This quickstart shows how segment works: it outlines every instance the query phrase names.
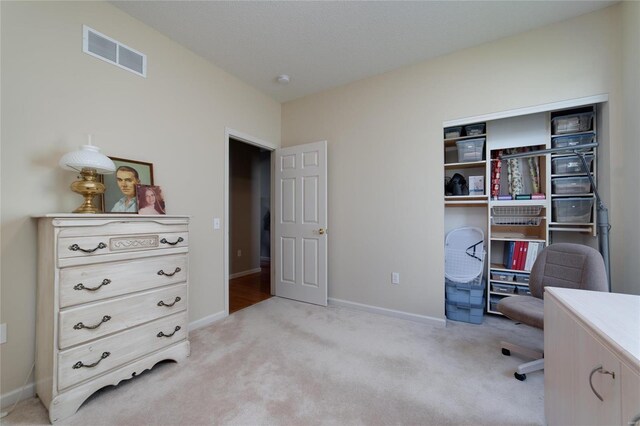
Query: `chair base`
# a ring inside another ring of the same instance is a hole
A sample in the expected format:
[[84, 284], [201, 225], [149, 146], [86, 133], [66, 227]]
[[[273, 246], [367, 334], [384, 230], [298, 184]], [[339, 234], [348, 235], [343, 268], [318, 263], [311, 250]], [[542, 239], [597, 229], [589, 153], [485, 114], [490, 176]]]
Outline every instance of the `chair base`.
[[520, 354], [529, 358], [533, 358], [534, 360], [526, 363], [520, 364], [517, 369], [517, 372], [513, 374], [517, 379], [522, 381], [526, 379], [526, 373], [528, 373], [544, 369], [544, 356], [542, 352], [511, 343], [502, 341], [501, 343], [502, 353], [509, 356], [511, 352]]

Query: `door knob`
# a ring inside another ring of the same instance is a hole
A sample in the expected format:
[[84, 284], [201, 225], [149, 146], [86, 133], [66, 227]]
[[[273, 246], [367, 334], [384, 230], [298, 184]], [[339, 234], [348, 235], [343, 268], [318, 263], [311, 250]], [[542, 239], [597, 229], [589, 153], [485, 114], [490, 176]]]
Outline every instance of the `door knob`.
[[324, 235], [326, 232], [327, 231], [323, 228], [320, 228], [318, 231], [319, 235]]

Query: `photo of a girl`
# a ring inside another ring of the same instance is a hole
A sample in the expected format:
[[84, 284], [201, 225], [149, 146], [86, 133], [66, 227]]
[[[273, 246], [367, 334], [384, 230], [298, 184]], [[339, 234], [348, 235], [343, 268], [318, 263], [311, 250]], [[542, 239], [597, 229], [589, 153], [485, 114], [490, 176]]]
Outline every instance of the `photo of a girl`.
[[138, 208], [138, 214], [145, 215], [159, 215], [166, 214], [165, 205], [160, 186], [148, 185], [136, 185], [136, 189]]

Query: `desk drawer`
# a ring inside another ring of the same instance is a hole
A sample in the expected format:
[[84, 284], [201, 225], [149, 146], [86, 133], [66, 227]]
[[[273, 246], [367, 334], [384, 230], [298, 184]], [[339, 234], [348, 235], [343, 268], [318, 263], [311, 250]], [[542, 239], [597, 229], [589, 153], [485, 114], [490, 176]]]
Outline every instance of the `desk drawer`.
[[128, 296], [69, 309], [60, 312], [58, 346], [62, 349], [119, 331], [174, 313], [185, 310], [187, 306], [187, 288], [185, 283], [168, 287]]
[[159, 256], [138, 260], [62, 268], [59, 273], [60, 303], [61, 308], [94, 301], [152, 288], [186, 281], [188, 274], [188, 262], [186, 253], [177, 255]]
[[183, 312], [148, 323], [63, 352], [58, 353], [58, 390], [62, 390], [76, 384], [123, 365], [152, 352], [181, 341], [187, 337], [187, 311]]

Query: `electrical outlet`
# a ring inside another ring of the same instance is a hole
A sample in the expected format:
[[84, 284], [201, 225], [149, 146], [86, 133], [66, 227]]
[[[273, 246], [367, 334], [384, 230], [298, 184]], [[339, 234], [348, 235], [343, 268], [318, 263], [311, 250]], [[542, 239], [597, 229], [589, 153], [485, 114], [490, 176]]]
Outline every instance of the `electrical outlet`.
[[7, 327], [6, 323], [2, 323], [4, 324], [0, 324], [0, 344], [2, 344], [6, 343], [7, 339]]
[[242, 256], [242, 252], [239, 248], [239, 250], [237, 250], [237, 257], [241, 257]]
[[392, 274], [391, 283], [396, 285], [399, 284], [400, 280], [400, 274], [396, 272], [392, 272]]
[[213, 222], [213, 226], [214, 230], [216, 230], [220, 229], [221, 224], [220, 223], [220, 218], [214, 218]]

